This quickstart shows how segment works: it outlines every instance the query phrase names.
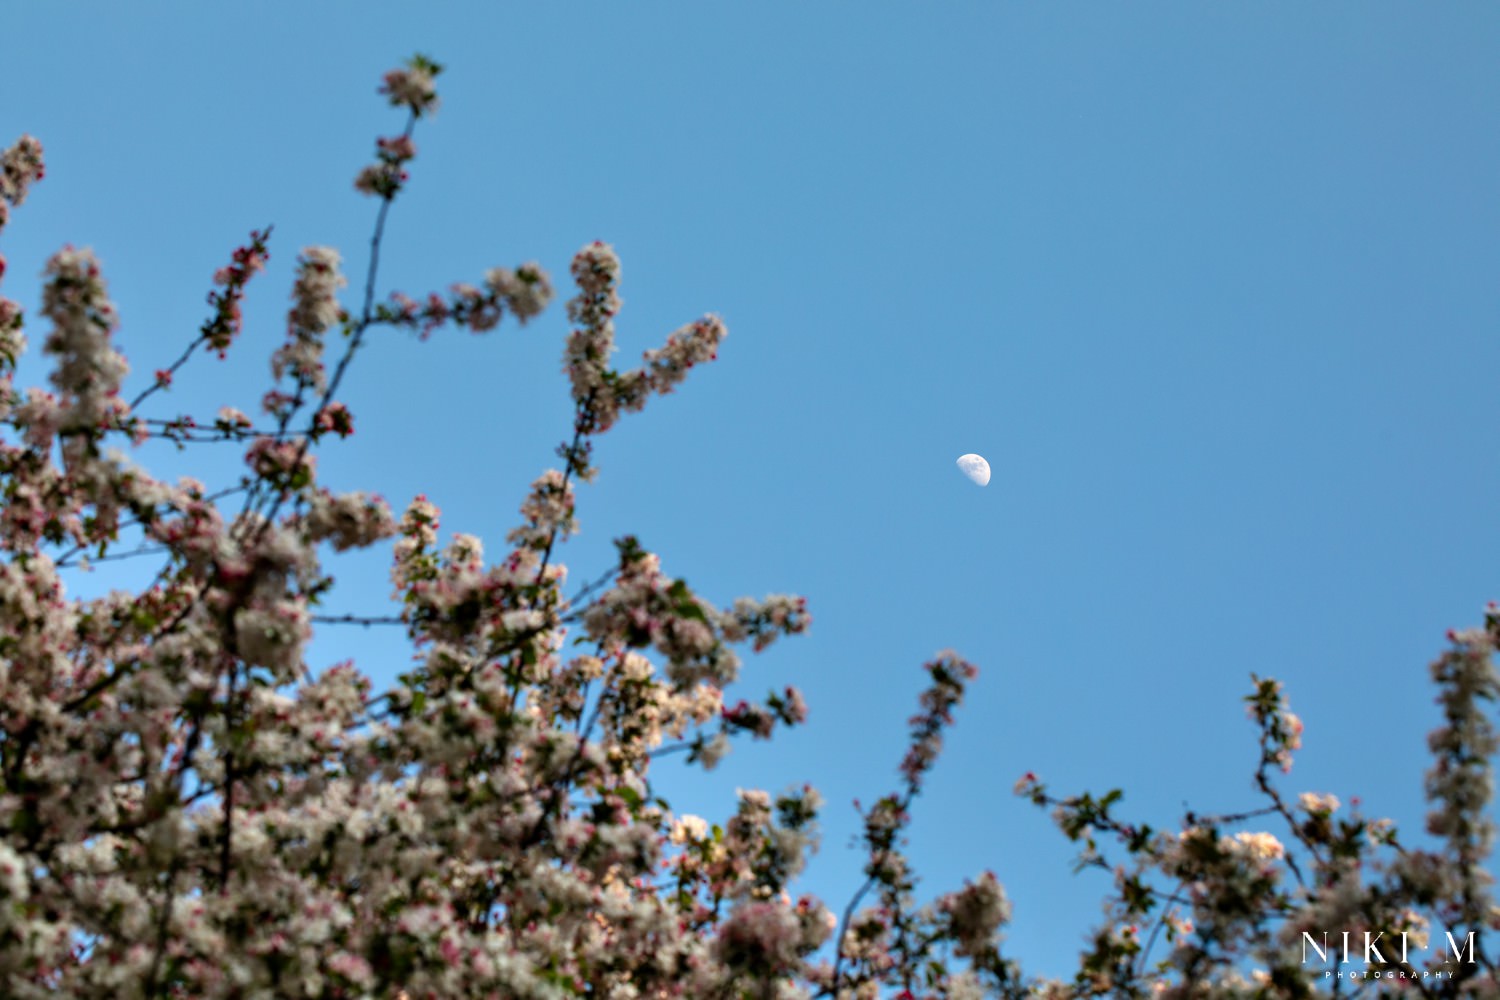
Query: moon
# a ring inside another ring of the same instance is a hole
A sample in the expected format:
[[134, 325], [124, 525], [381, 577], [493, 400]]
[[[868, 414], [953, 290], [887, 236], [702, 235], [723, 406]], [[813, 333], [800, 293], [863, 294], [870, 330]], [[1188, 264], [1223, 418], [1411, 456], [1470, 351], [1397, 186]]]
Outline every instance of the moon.
[[964, 454], [955, 461], [963, 475], [980, 487], [986, 486], [990, 480], [991, 472], [990, 467], [986, 460], [979, 454]]

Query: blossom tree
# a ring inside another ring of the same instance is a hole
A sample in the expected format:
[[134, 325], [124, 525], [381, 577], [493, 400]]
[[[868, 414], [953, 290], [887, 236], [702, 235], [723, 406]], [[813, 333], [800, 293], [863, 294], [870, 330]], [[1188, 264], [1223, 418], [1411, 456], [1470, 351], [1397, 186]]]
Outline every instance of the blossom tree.
[[[271, 253], [272, 229], [256, 230], [214, 275], [207, 319], [181, 352], [133, 399], [121, 395], [128, 364], [111, 342], [117, 319], [99, 263], [90, 251], [64, 247], [46, 264], [41, 310], [52, 391], [13, 384], [27, 341], [20, 307], [0, 297], [0, 806], [0, 993], [8, 997], [678, 997], [1285, 996], [1407, 989], [1424, 996], [1497, 995], [1495, 959], [1482, 933], [1497, 924], [1487, 871], [1495, 730], [1481, 709], [1498, 694], [1492, 659], [1500, 617], [1461, 635], [1433, 668], [1448, 721], [1433, 737], [1431, 847], [1416, 847], [1327, 794], [1283, 794], [1273, 772], [1289, 768], [1301, 728], [1275, 680], [1257, 680], [1248, 705], [1261, 737], [1256, 783], [1268, 805], [1236, 816], [1187, 817], [1173, 834], [1118, 818], [1119, 793], [1056, 798], [1032, 775], [1019, 784], [1114, 882], [1106, 917], [1071, 980], [1030, 979], [1001, 948], [1010, 906], [993, 872], [922, 904], [903, 848], [905, 824], [976, 668], [949, 651], [932, 659], [895, 790], [862, 812], [866, 882], [838, 913], [794, 887], [817, 837], [818, 793], [741, 791], [735, 812], [718, 822], [675, 812], [651, 788], [652, 764], [669, 753], [711, 769], [738, 736], [761, 739], [804, 721], [808, 709], [795, 687], [757, 699], [734, 696], [744, 647], [756, 653], [811, 623], [803, 600], [781, 594], [716, 608], [632, 537], [619, 538], [609, 572], [571, 589], [557, 550], [575, 529], [575, 483], [593, 479], [592, 442], [713, 357], [727, 331], [714, 315], [688, 322], [628, 370], [613, 366], [621, 261], [604, 242], [574, 256], [563, 365], [575, 413], [559, 464], [532, 482], [499, 557], [487, 558], [479, 538], [439, 535], [439, 510], [419, 495], [398, 515], [371, 493], [334, 493], [318, 483], [316, 450], [352, 433], [355, 417], [338, 396], [346, 371], [377, 332], [523, 325], [551, 304], [553, 283], [538, 263], [489, 269], [479, 283], [376, 301], [383, 227], [416, 158], [415, 129], [437, 110], [438, 64], [420, 56], [386, 75], [381, 91], [406, 120], [354, 182], [376, 205], [371, 258], [357, 309], [344, 306], [340, 254], [328, 247], [303, 248], [260, 415], [152, 416], [161, 394], [197, 355], [229, 356], [242, 329], [247, 291]], [[379, 694], [352, 662], [313, 673], [302, 655], [313, 630], [351, 620], [319, 613], [337, 554], [393, 541], [393, 612], [358, 619], [404, 632], [418, 664]], [[241, 448], [247, 472], [234, 484], [159, 481], [121, 451], [151, 439]], [[0, 156], [0, 229], [43, 175], [42, 144], [25, 135]], [[67, 574], [115, 557], [153, 566], [145, 586], [87, 599], [68, 595]], [[1379, 953], [1346, 979], [1323, 933], [1373, 932]], [[1448, 963], [1411, 956], [1439, 927], [1469, 949]], [[1246, 826], [1261, 819], [1285, 825], [1286, 840]]]

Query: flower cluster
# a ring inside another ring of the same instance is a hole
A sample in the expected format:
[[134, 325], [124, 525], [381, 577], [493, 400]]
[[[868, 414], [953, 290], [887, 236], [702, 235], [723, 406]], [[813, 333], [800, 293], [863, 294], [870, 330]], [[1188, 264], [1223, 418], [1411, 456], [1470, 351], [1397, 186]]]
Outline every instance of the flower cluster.
[[487, 291], [493, 300], [502, 301], [521, 324], [541, 313], [551, 299], [553, 292], [547, 276], [538, 264], [533, 262], [523, 265], [514, 271], [506, 268], [493, 268], [486, 272], [485, 285]]
[[388, 506], [382, 497], [359, 492], [337, 495], [320, 489], [313, 495], [306, 517], [307, 540], [314, 542], [328, 540], [336, 551], [367, 548], [379, 541], [396, 534], [396, 526]]
[[1340, 803], [1337, 796], [1321, 793], [1305, 792], [1298, 795], [1298, 806], [1312, 818], [1327, 818], [1339, 809]]
[[267, 243], [271, 232], [267, 230], [251, 232], [250, 242], [235, 249], [230, 264], [220, 268], [215, 272], [213, 280], [223, 290], [209, 293], [209, 302], [214, 308], [214, 314], [203, 326], [201, 334], [205, 342], [222, 359], [242, 328], [241, 304], [245, 288], [251, 277], [263, 270], [269, 258]]
[[[45, 174], [42, 145], [34, 136], [24, 135], [0, 155], [0, 231], [4, 228], [8, 218], [9, 206], [20, 206], [26, 199], [31, 184], [42, 179]], [[0, 275], [4, 266], [0, 265]]]
[[313, 419], [313, 436], [330, 433], [342, 438], [354, 434], [352, 415], [344, 403], [334, 402], [324, 406], [315, 413]]
[[[10, 206], [19, 206], [25, 201], [30, 185], [43, 177], [45, 172], [40, 141], [29, 135], [24, 135], [0, 155], [0, 232], [8, 222]], [[20, 305], [0, 295], [0, 372], [13, 367], [27, 344], [22, 329], [24, 320]], [[9, 396], [9, 376], [0, 376], [0, 397]], [[5, 276], [6, 264], [4, 256], [0, 254], [0, 280]]]
[[532, 484], [531, 491], [520, 510], [524, 523], [509, 533], [507, 540], [518, 547], [542, 551], [549, 549], [555, 539], [565, 538], [575, 530], [573, 517], [574, 503], [573, 491], [564, 474], [555, 470], [548, 470]]
[[327, 385], [323, 356], [323, 338], [327, 330], [345, 319], [346, 315], [338, 300], [338, 291], [348, 283], [339, 270], [341, 259], [337, 251], [327, 247], [313, 246], [304, 249], [298, 261], [297, 277], [292, 291], [293, 307], [288, 314], [288, 339], [272, 358], [272, 373], [279, 380], [289, 371], [297, 387], [321, 393]]
[[1433, 806], [1427, 817], [1427, 830], [1444, 841], [1458, 889], [1456, 916], [1471, 923], [1490, 922], [1498, 915], [1491, 888], [1495, 877], [1485, 868], [1494, 844], [1496, 825], [1490, 809], [1494, 794], [1493, 758], [1500, 749], [1500, 734], [1482, 706], [1500, 701], [1500, 676], [1493, 664], [1499, 630], [1496, 615], [1489, 615], [1486, 628], [1450, 633], [1451, 649], [1431, 664], [1431, 675], [1440, 692], [1438, 700], [1444, 721], [1427, 739], [1435, 761], [1426, 776], [1426, 793]]
[[416, 148], [409, 135], [404, 134], [396, 137], [382, 137], [377, 140], [377, 162], [363, 168], [354, 181], [356, 191], [388, 200], [393, 199], [410, 176], [404, 165], [416, 156]]
[[418, 55], [409, 60], [405, 67], [391, 70], [385, 74], [379, 92], [387, 96], [392, 106], [409, 108], [415, 117], [434, 113], [440, 104], [434, 80], [442, 71], [442, 66], [423, 56]]
[[268, 437], [261, 437], [254, 440], [246, 451], [246, 462], [255, 473], [259, 479], [275, 486], [277, 490], [299, 489], [311, 483], [316, 465], [316, 456], [310, 454], [302, 442], [295, 440], [279, 440]]
[[977, 677], [978, 669], [950, 652], [926, 664], [933, 683], [921, 695], [922, 711], [909, 720], [912, 730], [911, 744], [901, 766], [901, 771], [913, 791], [920, 788], [924, 774], [933, 766], [941, 750], [943, 729], [953, 722], [952, 711], [962, 700], [967, 682]]
[[964, 956], [982, 956], [994, 948], [999, 928], [1010, 919], [1011, 907], [1000, 884], [993, 872], [984, 872], [978, 880], [965, 886], [962, 890], [941, 897], [934, 906], [948, 923], [948, 931], [955, 943], [957, 954]]
[[1257, 723], [1262, 731], [1262, 769], [1272, 764], [1285, 773], [1292, 769], [1293, 752], [1300, 749], [1303, 724], [1300, 717], [1287, 708], [1281, 683], [1273, 678], [1253, 678], [1256, 690], [1245, 698], [1247, 716]]
[[113, 349], [110, 337], [119, 323], [115, 308], [109, 297], [93, 252], [68, 248], [55, 254], [48, 262], [41, 312], [55, 324], [44, 344], [44, 351], [58, 359], [50, 380], [61, 396], [55, 422], [60, 432], [74, 432], [89, 437], [117, 424], [124, 414], [127, 406], [118, 394], [128, 368], [125, 358]]
[[[622, 305], [617, 289], [620, 277], [620, 261], [612, 247], [599, 240], [581, 249], [572, 260], [571, 271], [580, 291], [568, 304], [568, 316], [577, 326], [568, 339], [564, 356], [564, 371], [571, 381], [573, 398], [581, 410], [580, 421], [585, 431], [605, 431], [613, 424], [622, 402], [612, 397], [609, 361], [614, 349], [613, 319]], [[624, 403], [627, 407], [639, 396], [632, 396]]]
[[645, 381], [652, 391], [663, 394], [670, 392], [686, 378], [688, 370], [698, 363], [716, 359], [718, 346], [727, 333], [722, 322], [717, 316], [708, 316], [686, 326], [671, 334], [663, 347], [645, 352]]
[[811, 617], [807, 610], [805, 599], [794, 595], [770, 595], [760, 600], [743, 597], [736, 600], [728, 617], [721, 621], [721, 627], [729, 638], [735, 641], [751, 640], [754, 652], [761, 652], [773, 643], [779, 636], [801, 634], [811, 625]]
[[450, 322], [476, 333], [487, 332], [498, 325], [507, 310], [523, 325], [542, 311], [552, 298], [553, 292], [549, 279], [538, 263], [530, 262], [516, 269], [494, 268], [487, 271], [483, 289], [467, 283], [454, 283], [446, 297], [433, 292], [420, 302], [400, 292], [391, 293], [391, 305], [377, 305], [375, 319], [380, 322], [416, 330], [424, 341], [438, 327]]

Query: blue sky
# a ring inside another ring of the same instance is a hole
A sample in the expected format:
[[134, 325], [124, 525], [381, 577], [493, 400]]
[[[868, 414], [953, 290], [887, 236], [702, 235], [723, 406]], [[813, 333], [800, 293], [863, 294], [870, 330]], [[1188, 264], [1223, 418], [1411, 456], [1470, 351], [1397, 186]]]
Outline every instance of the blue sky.
[[[891, 791], [926, 657], [950, 645], [983, 669], [915, 816], [911, 855], [930, 893], [992, 867], [1017, 904], [1010, 947], [1034, 972], [1064, 973], [1107, 885], [1069, 872], [1070, 846], [1010, 786], [1029, 769], [1060, 791], [1126, 789], [1125, 813], [1154, 824], [1253, 805], [1254, 732], [1240, 707], [1252, 671], [1282, 678], [1308, 733], [1286, 788], [1362, 796], [1367, 811], [1421, 828], [1425, 733], [1437, 720], [1425, 669], [1449, 628], [1478, 623], [1485, 600], [1500, 597], [1500, 470], [1495, 462], [1500, 143], [1500, 13], [1485, 4], [745, 5], [444, 5], [192, 6], [21, 5], [9, 10], [0, 142], [31, 131], [46, 144], [48, 175], [4, 233], [8, 293], [34, 310], [41, 265], [64, 242], [95, 247], [124, 320], [119, 338], [141, 386], [194, 335], [211, 273], [250, 229], [275, 223], [272, 268], [251, 287], [247, 332], [227, 363], [195, 362], [154, 415], [255, 406], [282, 329], [296, 250], [329, 243], [360, 276], [376, 204], [353, 193], [351, 179], [401, 119], [373, 93], [382, 72], [416, 50], [444, 62], [442, 111], [419, 128], [411, 185], [392, 213], [379, 290], [418, 293], [536, 258], [568, 295], [567, 262], [585, 241], [611, 241], [623, 259], [622, 361], [709, 310], [731, 330], [719, 360], [598, 442], [599, 481], [578, 497], [582, 533], [562, 553], [579, 581], [608, 565], [611, 538], [631, 531], [708, 598], [803, 592], [816, 619], [811, 634], [751, 661], [745, 694], [797, 682], [813, 707], [809, 725], [770, 744], [745, 744], [707, 780], [662, 769], [662, 788], [681, 809], [721, 817], [736, 787], [814, 782], [827, 796], [824, 845], [804, 885], [840, 908], [859, 881], [851, 800]], [[444, 509], [444, 530], [476, 532], [498, 553], [524, 491], [569, 429], [560, 306], [523, 330], [377, 338], [345, 381], [358, 433], [319, 458], [330, 486], [380, 490], [398, 506], [423, 491]], [[379, 680], [404, 668], [407, 653], [389, 634], [320, 632], [314, 663], [352, 657]], [[387, 592], [385, 551], [339, 564], [335, 610], [381, 611]], [[195, 452], [142, 460], [224, 482], [238, 459]], [[971, 450], [987, 456], [995, 478], [978, 490], [952, 464]]]

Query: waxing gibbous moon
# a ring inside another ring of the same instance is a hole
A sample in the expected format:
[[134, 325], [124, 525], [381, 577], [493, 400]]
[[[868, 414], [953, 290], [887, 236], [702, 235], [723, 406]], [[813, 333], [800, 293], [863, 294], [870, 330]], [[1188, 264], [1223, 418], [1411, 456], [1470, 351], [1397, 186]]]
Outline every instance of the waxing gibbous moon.
[[991, 471], [988, 463], [981, 455], [971, 453], [963, 455], [956, 460], [956, 464], [963, 475], [979, 486], [986, 486], [990, 479]]

